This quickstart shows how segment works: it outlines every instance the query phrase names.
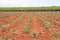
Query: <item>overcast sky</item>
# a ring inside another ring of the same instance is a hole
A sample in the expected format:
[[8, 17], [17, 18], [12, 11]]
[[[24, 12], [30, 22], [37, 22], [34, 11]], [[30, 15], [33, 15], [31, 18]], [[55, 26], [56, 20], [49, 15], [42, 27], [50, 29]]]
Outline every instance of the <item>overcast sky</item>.
[[60, 0], [0, 0], [0, 7], [31, 7], [44, 6], [60, 6]]

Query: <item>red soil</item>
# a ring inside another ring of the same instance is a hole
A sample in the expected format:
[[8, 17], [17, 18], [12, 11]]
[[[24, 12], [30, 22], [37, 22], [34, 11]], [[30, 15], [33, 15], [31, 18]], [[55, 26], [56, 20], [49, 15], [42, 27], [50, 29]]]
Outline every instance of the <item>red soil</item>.
[[[43, 13], [38, 13], [38, 12], [17, 12], [15, 13], [15, 12], [10, 12], [14, 14], [11, 14], [9, 13], [10, 15], [7, 15], [7, 14], [2, 14], [0, 13], [1, 16], [0, 16], [0, 40], [60, 40], [60, 25], [57, 24], [56, 22], [60, 21], [60, 20], [57, 21], [52, 19], [53, 16], [46, 16], [46, 14], [44, 14], [44, 12]], [[50, 23], [48, 26], [45, 25], [44, 22], [42, 22], [43, 19], [44, 21], [47, 21], [48, 23]], [[27, 31], [25, 31], [25, 29], [23, 29], [23, 27], [24, 25], [28, 25], [26, 27], [28, 27], [28, 29], [26, 29]], [[46, 28], [49, 27], [49, 28]], [[2, 12], [3, 13], [3, 12]], [[52, 14], [51, 14], [52, 15]], [[6, 16], [5, 15], [6, 15]], [[56, 16], [57, 17], [57, 16]], [[59, 18], [58, 18], [59, 19]], [[42, 19], [42, 20], [41, 20]], [[50, 24], [51, 24], [51, 25]], [[50, 26], [49, 25], [50, 25]]]

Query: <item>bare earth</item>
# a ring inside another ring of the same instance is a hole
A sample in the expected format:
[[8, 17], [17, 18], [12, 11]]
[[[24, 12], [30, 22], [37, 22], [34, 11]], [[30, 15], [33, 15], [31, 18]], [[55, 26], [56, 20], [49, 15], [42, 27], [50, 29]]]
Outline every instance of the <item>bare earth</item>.
[[0, 40], [60, 40], [60, 12], [59, 11], [55, 12], [54, 10], [54, 12], [48, 11], [50, 12], [45, 11], [47, 12], [0, 12]]

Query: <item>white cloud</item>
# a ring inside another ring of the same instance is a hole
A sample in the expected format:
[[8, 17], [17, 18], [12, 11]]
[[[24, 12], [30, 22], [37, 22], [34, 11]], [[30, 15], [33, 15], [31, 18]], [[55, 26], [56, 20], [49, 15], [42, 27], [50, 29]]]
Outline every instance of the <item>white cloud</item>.
[[56, 1], [58, 0], [0, 0], [0, 7], [16, 7], [14, 6], [20, 7], [18, 6], [22, 7], [26, 7], [24, 6], [28, 7], [29, 5], [29, 7], [34, 6], [41, 6], [54, 5], [60, 5], [60, 0]]
[[34, 1], [32, 0], [0, 0], [0, 6], [32, 6]]
[[0, 3], [18, 3], [20, 1], [18, 0], [0, 0]]

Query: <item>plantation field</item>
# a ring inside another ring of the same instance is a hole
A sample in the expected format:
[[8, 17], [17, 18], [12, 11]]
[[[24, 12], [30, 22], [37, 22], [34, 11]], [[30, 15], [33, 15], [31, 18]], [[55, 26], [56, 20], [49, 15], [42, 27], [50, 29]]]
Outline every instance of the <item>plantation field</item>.
[[19, 10], [26, 11], [31, 11], [35, 10], [38, 11], [36, 10], [43, 11], [50, 11], [48, 10], [53, 11], [60, 11], [60, 6], [52, 6], [50, 7], [0, 7], [0, 11], [13, 10], [11, 11], [17, 10], [15, 11]]
[[0, 40], [60, 40], [60, 11], [52, 11], [54, 12], [48, 11], [42, 11], [38, 12], [0, 12]]

